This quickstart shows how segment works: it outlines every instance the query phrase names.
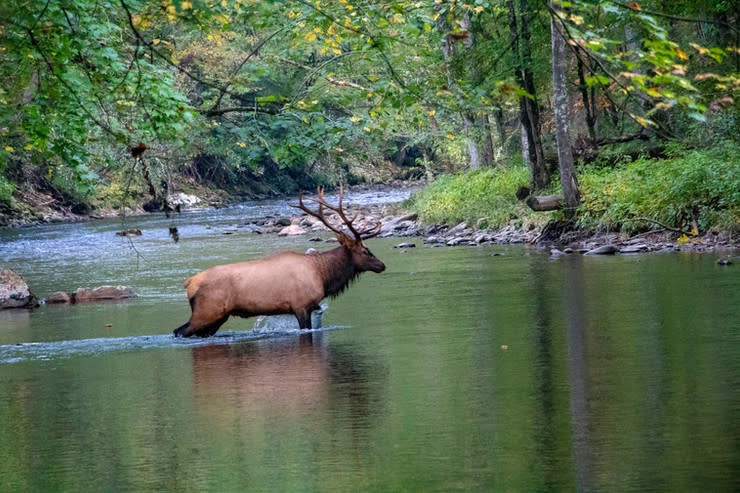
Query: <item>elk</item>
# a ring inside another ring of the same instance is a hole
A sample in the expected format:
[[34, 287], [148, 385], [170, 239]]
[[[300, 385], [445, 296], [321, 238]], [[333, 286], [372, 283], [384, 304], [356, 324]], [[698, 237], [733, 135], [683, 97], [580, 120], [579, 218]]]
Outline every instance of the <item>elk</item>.
[[[207, 337], [213, 335], [230, 316], [250, 317], [260, 315], [294, 314], [301, 329], [311, 329], [311, 313], [318, 308], [322, 299], [339, 295], [360, 273], [368, 271], [380, 273], [386, 269], [384, 263], [374, 256], [362, 241], [380, 234], [381, 222], [369, 228], [358, 229], [354, 224], [358, 215], [348, 219], [342, 206], [343, 191], [340, 186], [338, 206], [330, 205], [324, 198], [323, 188], [319, 187], [316, 198], [306, 198], [318, 205], [318, 210], [312, 210], [304, 204], [303, 193], [299, 193], [299, 205], [291, 205], [318, 219], [337, 236], [340, 246], [326, 252], [306, 254], [283, 252], [258, 260], [211, 267], [187, 279], [185, 285], [192, 312], [188, 322], [174, 330], [175, 336], [182, 337], [198, 336]], [[350, 233], [342, 232], [341, 226], [335, 227], [324, 215], [325, 208], [335, 212]]]

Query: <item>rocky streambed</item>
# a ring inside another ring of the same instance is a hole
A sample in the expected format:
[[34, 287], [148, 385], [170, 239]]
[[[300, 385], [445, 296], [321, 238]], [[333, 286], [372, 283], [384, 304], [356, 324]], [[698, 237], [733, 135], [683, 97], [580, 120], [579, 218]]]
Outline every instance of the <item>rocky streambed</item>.
[[[347, 211], [347, 216], [356, 217], [355, 224], [359, 229], [369, 228], [378, 223], [382, 224], [378, 238], [397, 237], [407, 239], [398, 246], [402, 248], [414, 246], [418, 243], [437, 247], [478, 246], [490, 244], [525, 244], [548, 250], [553, 256], [577, 253], [595, 255], [601, 254], [691, 251], [697, 252], [728, 251], [738, 248], [738, 238], [729, 232], [709, 233], [700, 237], [680, 237], [677, 233], [661, 230], [650, 231], [630, 236], [619, 233], [579, 231], [565, 233], [554, 239], [543, 239], [543, 229], [532, 226], [525, 228], [520, 221], [513, 220], [503, 228], [495, 229], [482, 228], [463, 222], [456, 224], [424, 224], [414, 212], [403, 211], [394, 206], [380, 206], [356, 207]], [[317, 219], [303, 213], [290, 217], [270, 218], [232, 227], [226, 234], [245, 229], [256, 234], [276, 234], [282, 236], [308, 235], [329, 230]], [[328, 211], [326, 217], [337, 226], [341, 225], [340, 218]], [[335, 241], [331, 238], [325, 241]]]

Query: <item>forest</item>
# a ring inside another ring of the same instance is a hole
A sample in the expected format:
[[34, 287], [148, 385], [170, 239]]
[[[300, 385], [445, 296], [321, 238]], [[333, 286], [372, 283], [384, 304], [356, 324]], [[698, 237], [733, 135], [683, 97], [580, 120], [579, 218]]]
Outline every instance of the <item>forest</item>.
[[0, 491], [499, 492], [522, 491], [738, 491], [740, 382], [740, 31], [740, 1], [728, 0], [0, 0], [0, 412]]
[[0, 72], [0, 224], [20, 224], [104, 213], [169, 209], [168, 197], [177, 192], [193, 193], [213, 203], [291, 194], [320, 185], [391, 184], [398, 180], [421, 180], [429, 184], [406, 205], [428, 222], [481, 221], [493, 229], [514, 221], [532, 228], [554, 223], [565, 229], [638, 231], [659, 226], [691, 237], [719, 231], [737, 233], [740, 215], [740, 110], [736, 96], [740, 87], [740, 7], [733, 1], [457, 0], [365, 2], [352, 0], [182, 0], [25, 0], [0, 6]]

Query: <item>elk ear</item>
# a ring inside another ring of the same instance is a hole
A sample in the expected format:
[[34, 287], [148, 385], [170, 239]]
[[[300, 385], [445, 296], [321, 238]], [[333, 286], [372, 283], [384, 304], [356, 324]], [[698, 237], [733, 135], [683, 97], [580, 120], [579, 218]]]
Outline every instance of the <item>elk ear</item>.
[[343, 233], [337, 234], [337, 238], [340, 244], [345, 247], [349, 249], [351, 249], [355, 246], [356, 240], [353, 238]]

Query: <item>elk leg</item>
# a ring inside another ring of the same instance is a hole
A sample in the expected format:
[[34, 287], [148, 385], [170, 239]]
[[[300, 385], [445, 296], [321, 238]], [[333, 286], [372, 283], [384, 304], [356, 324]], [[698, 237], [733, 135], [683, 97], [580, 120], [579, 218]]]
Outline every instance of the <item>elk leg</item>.
[[173, 331], [173, 334], [177, 337], [184, 337], [186, 332], [190, 325], [190, 324], [191, 323], [187, 322], [186, 323], [182, 325]]
[[194, 331], [192, 331], [190, 335], [194, 335], [198, 337], [209, 337], [219, 330], [220, 326], [226, 322], [230, 315], [227, 315], [212, 323], [202, 327]]
[[311, 312], [306, 309], [299, 309], [294, 312], [299, 324], [299, 328], [302, 330], [312, 330], [311, 319]]

